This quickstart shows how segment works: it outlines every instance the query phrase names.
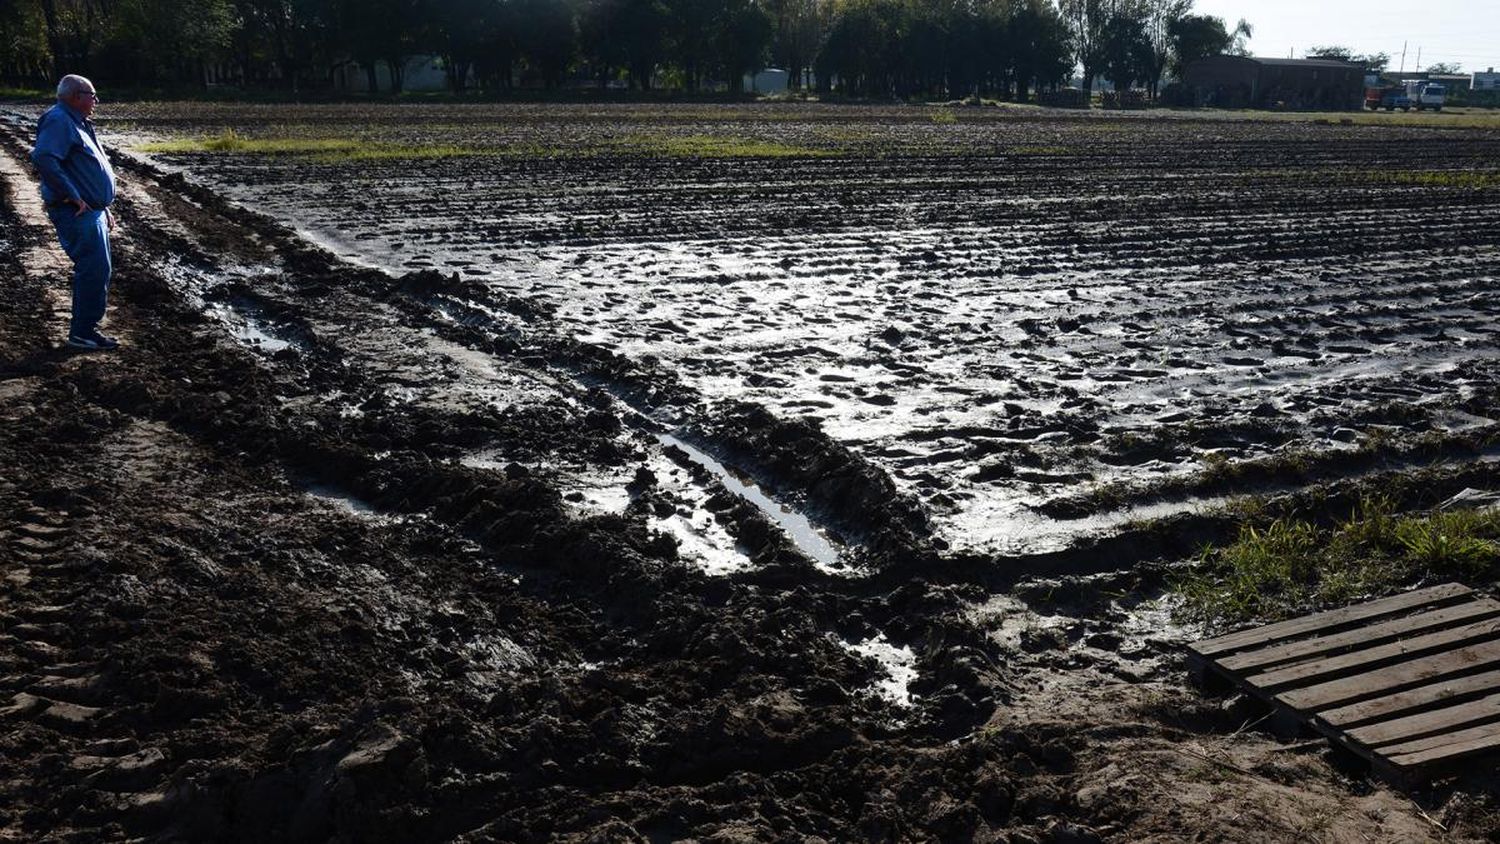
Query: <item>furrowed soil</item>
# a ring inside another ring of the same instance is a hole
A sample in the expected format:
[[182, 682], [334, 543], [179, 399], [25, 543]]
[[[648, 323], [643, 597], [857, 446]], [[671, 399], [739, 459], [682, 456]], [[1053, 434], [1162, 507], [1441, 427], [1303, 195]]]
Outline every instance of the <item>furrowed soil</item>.
[[1203, 632], [1172, 620], [1167, 574], [1203, 544], [1233, 535], [1241, 495], [1290, 512], [1324, 513], [1376, 488], [1412, 509], [1496, 480], [1500, 130], [940, 109], [807, 106], [250, 106], [147, 104], [101, 109], [101, 134], [120, 164], [110, 355], [71, 355], [61, 348], [68, 276], [26, 163], [36, 107], [0, 113], [0, 683], [0, 837], [16, 840], [982, 840], [1482, 840], [1500, 835], [1492, 772], [1478, 769], [1409, 796], [1383, 787], [1320, 742], [1277, 743], [1248, 704], [1187, 689], [1178, 646]]

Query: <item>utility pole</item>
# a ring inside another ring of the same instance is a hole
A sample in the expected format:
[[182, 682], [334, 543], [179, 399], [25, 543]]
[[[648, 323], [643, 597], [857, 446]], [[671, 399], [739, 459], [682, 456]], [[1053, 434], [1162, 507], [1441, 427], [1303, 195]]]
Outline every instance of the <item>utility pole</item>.
[[1422, 49], [1419, 45], [1416, 62], [1414, 69], [1415, 72], [1421, 72], [1421, 55]]
[[1400, 69], [1397, 73], [1404, 74], [1404, 67], [1406, 58], [1408, 42], [1404, 41], [1403, 45]]

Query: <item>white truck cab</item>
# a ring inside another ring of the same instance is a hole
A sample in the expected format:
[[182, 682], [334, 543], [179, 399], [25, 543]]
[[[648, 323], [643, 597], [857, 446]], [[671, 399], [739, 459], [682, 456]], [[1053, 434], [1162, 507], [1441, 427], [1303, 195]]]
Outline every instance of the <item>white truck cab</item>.
[[1445, 103], [1446, 93], [1446, 87], [1440, 83], [1424, 80], [1410, 80], [1405, 83], [1407, 94], [1413, 106], [1419, 111], [1429, 108], [1439, 112]]

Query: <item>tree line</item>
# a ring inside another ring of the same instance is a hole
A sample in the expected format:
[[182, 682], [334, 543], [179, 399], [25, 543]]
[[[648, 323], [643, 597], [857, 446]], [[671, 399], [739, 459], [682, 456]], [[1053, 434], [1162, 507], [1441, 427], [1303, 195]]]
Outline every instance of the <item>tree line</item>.
[[793, 90], [812, 83], [822, 91], [864, 97], [991, 96], [1027, 100], [1030, 92], [1065, 85], [1080, 69], [1085, 89], [1100, 77], [1120, 88], [1142, 86], [1155, 92], [1164, 74], [1202, 56], [1243, 48], [1250, 27], [1227, 28], [1222, 19], [1191, 14], [1192, 0], [5, 0], [0, 5], [0, 81], [15, 85], [42, 84], [68, 72], [82, 73], [113, 87], [183, 87], [221, 80], [249, 88], [329, 89], [338, 70], [359, 66], [371, 91], [402, 92], [407, 61], [416, 56], [438, 56], [452, 91], [595, 85], [699, 91], [716, 80], [738, 92], [743, 75], [771, 65], [786, 71]]

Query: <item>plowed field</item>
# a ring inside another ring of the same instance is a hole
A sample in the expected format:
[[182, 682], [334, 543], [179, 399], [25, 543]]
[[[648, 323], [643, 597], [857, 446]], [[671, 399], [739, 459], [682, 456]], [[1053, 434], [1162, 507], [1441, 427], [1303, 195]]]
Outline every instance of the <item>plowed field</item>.
[[70, 356], [56, 349], [66, 273], [24, 161], [36, 108], [11, 106], [0, 123], [0, 281], [0, 468], [7, 614], [0, 824], [6, 835], [266, 840], [1136, 840], [1158, 837], [1420, 840], [1439, 819], [1465, 836], [1496, 834], [1489, 782], [1447, 784], [1421, 803], [1341, 774], [1336, 757], [1239, 730], [1254, 714], [1185, 689], [1176, 645], [1200, 632], [1172, 623], [1164, 573], [1208, 542], [1230, 537], [1248, 500], [1290, 512], [1342, 508], [1372, 487], [1415, 509], [1467, 487], [1499, 487], [1500, 380], [1500, 129], [1162, 115], [1112, 117], [1015, 110], [798, 106], [174, 105], [101, 106], [100, 132], [122, 165], [112, 326], [126, 343], [118, 355]]

